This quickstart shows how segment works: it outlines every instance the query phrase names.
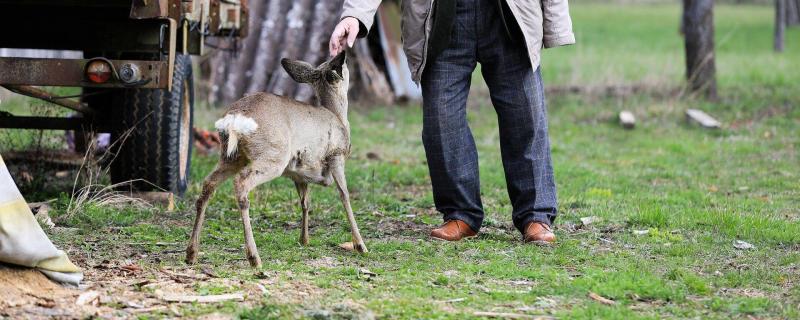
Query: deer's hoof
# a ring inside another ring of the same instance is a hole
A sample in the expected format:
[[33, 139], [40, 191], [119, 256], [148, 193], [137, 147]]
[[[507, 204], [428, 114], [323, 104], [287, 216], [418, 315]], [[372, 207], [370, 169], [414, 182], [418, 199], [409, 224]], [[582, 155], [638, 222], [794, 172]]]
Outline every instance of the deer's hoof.
[[186, 255], [185, 262], [188, 264], [195, 264], [197, 261], [197, 254], [195, 250], [187, 249], [187, 253]]
[[368, 250], [365, 244], [361, 243], [356, 245], [356, 250], [360, 253], [368, 253]]
[[255, 255], [256, 256], [248, 256], [248, 260], [252, 268], [260, 268], [262, 265], [261, 261], [259, 256]]

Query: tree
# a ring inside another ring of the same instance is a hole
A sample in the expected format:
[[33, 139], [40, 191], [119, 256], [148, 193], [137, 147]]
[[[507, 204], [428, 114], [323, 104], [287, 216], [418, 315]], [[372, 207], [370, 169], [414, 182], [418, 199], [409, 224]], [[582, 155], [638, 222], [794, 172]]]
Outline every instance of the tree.
[[717, 94], [714, 43], [713, 4], [713, 0], [683, 0], [682, 30], [684, 34], [685, 49], [688, 86], [691, 92], [704, 94], [708, 99], [717, 99]]
[[[226, 104], [238, 99], [247, 94], [257, 92], [269, 92], [294, 98], [301, 101], [312, 102], [314, 94], [310, 86], [294, 82], [283, 69], [279, 60], [284, 57], [306, 61], [312, 64], [318, 64], [328, 58], [328, 40], [331, 32], [338, 21], [342, 6], [343, 0], [255, 0], [250, 2], [249, 35], [237, 43], [231, 39], [208, 39], [212, 46], [224, 49], [211, 53], [200, 68], [206, 72], [208, 102], [214, 105]], [[393, 97], [383, 71], [374, 67], [371, 54], [382, 54], [378, 51], [371, 50], [366, 39], [361, 39], [357, 42], [356, 49], [349, 51], [350, 80], [351, 98], [368, 97]]]
[[784, 52], [784, 36], [786, 25], [786, 21], [787, 15], [786, 8], [787, 0], [776, 0], [775, 11], [776, 12], [775, 19], [774, 51], [779, 52]]

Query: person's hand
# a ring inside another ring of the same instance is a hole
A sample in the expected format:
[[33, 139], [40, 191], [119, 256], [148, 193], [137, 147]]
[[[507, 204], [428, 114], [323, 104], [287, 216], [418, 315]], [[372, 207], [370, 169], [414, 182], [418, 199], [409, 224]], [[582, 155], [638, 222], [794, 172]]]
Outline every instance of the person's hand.
[[330, 38], [329, 47], [330, 56], [335, 56], [344, 49], [345, 42], [348, 47], [352, 47], [358, 34], [360, 27], [360, 23], [356, 18], [350, 17], [346, 17], [341, 20], [335, 28]]

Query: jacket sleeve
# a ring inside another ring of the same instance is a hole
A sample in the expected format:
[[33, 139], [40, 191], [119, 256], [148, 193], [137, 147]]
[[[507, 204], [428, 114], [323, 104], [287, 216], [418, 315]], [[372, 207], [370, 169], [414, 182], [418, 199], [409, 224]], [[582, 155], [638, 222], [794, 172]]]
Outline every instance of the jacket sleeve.
[[575, 43], [575, 37], [573, 32], [571, 19], [569, 13], [568, 0], [542, 0], [543, 20], [543, 43], [545, 48], [567, 45]]
[[358, 37], [362, 37], [366, 36], [374, 21], [375, 14], [382, 0], [345, 0], [343, 6], [343, 11], [340, 20], [346, 17], [355, 17], [360, 23], [360, 28]]

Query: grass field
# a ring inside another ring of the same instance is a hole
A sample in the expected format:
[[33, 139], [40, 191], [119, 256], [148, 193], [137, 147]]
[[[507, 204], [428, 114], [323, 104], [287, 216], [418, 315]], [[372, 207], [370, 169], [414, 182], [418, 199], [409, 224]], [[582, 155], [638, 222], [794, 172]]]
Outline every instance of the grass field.
[[[719, 5], [716, 10], [717, 54], [721, 101], [714, 103], [647, 93], [623, 95], [552, 94], [548, 97], [554, 168], [559, 189], [558, 245], [547, 248], [525, 245], [513, 227], [500, 158], [496, 117], [480, 83], [471, 98], [470, 122], [479, 148], [483, 199], [488, 214], [480, 237], [459, 243], [432, 242], [427, 232], [442, 221], [434, 209], [421, 140], [421, 111], [417, 106], [355, 107], [351, 114], [353, 154], [347, 168], [354, 209], [371, 253], [359, 255], [343, 251], [336, 245], [349, 240], [349, 228], [334, 188], [311, 188], [311, 244], [305, 248], [298, 243], [300, 214], [293, 184], [284, 178], [262, 186], [251, 195], [251, 216], [264, 267], [256, 272], [246, 266], [241, 225], [230, 182], [223, 185], [211, 201], [198, 266], [185, 266], [182, 253], [193, 218], [193, 204], [201, 181], [216, 162], [216, 156], [195, 156], [192, 169], [193, 185], [174, 213], [156, 209], [88, 207], [82, 214], [61, 217], [69, 197], [63, 193], [54, 204], [58, 223], [66, 228], [50, 236], [87, 270], [87, 279], [98, 290], [127, 289], [149, 298], [159, 287], [154, 275], [165, 269], [190, 274], [209, 273], [215, 277], [180, 282], [181, 290], [196, 294], [249, 293], [244, 303], [188, 304], [136, 314], [141, 317], [231, 315], [250, 319], [273, 318], [365, 319], [376, 318], [473, 318], [483, 312], [509, 313], [565, 319], [694, 318], [800, 318], [800, 52], [800, 29], [789, 29], [785, 54], [771, 53], [772, 8], [768, 7]], [[571, 7], [579, 45], [545, 52], [543, 71], [547, 84], [555, 86], [645, 85], [654, 92], [668, 92], [683, 84], [683, 50], [678, 32], [678, 4], [636, 5], [588, 4], [576, 1]], [[98, 277], [109, 274], [107, 266], [135, 263], [145, 270], [130, 277], [151, 280], [153, 287], [120, 276], [115, 285], [100, 286]], [[705, 130], [683, 121], [683, 110], [697, 106], [714, 114], [726, 125], [721, 130]], [[616, 114], [623, 109], [633, 110], [639, 120], [636, 130], [625, 131], [616, 124]], [[119, 316], [131, 316], [121, 300], [106, 303]], [[207, 126], [220, 110], [202, 109], [199, 123]], [[616, 302], [609, 306], [587, 297], [592, 292]], [[755, 249], [734, 249], [736, 239], [753, 244]], [[579, 218], [597, 216], [600, 221], [584, 226]], [[367, 159], [367, 152], [378, 154], [379, 160]]]

